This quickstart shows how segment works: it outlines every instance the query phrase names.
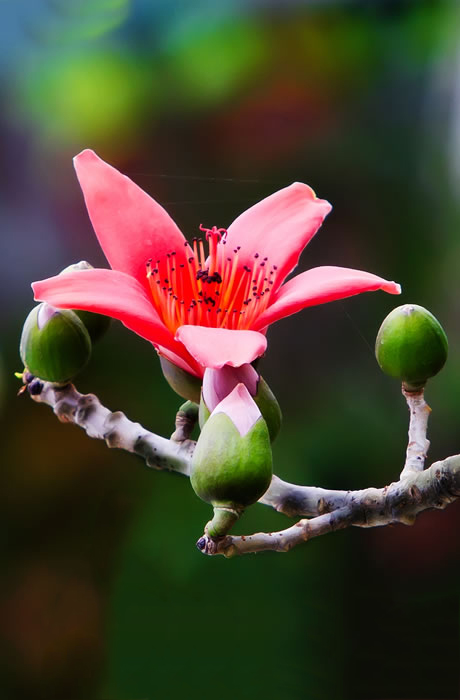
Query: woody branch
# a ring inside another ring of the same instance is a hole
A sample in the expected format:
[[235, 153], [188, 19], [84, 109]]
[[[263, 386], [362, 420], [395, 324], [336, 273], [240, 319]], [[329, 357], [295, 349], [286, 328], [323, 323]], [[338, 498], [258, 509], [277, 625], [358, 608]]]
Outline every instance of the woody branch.
[[[270, 487], [259, 502], [291, 517], [303, 517], [300, 521], [288, 528], [278, 532], [253, 534], [248, 536], [227, 536], [215, 540], [205, 535], [198, 540], [197, 547], [206, 554], [223, 554], [227, 556], [270, 550], [284, 552], [314, 537], [351, 526], [366, 527], [383, 526], [393, 523], [412, 524], [420, 512], [434, 508], [443, 509], [460, 495], [460, 455], [451, 456], [424, 469], [424, 463], [429, 443], [426, 437], [427, 423], [430, 410], [424, 400], [423, 391], [413, 393], [403, 390], [410, 411], [409, 438], [405, 464], [399, 480], [383, 488], [370, 488], [354, 491], [330, 490], [316, 487], [291, 484], [274, 475]], [[193, 425], [189, 415], [179, 412], [176, 418], [176, 429], [171, 439], [161, 437], [130, 420], [120, 411], [113, 412], [103, 406], [94, 394], [80, 394], [72, 384], [62, 386], [25, 376], [24, 381], [31, 397], [35, 402], [49, 405], [60, 421], [77, 424], [91, 437], [104, 440], [108, 446], [125, 450], [141, 457], [149, 467], [189, 475], [195, 442], [189, 439]]]

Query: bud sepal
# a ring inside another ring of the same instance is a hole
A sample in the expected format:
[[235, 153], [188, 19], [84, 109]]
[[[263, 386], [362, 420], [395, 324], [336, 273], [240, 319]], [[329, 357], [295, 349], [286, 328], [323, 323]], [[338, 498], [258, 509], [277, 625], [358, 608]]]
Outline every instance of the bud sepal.
[[196, 404], [200, 403], [201, 386], [202, 382], [200, 378], [187, 372], [170, 361], [160, 354], [159, 356], [161, 368], [164, 376], [171, 388], [180, 396]]

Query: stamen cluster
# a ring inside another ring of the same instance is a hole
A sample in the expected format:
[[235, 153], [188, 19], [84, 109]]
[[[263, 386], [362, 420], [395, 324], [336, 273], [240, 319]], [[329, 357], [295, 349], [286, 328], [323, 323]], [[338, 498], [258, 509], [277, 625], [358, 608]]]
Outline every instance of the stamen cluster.
[[155, 306], [165, 324], [173, 334], [180, 325], [195, 325], [242, 330], [250, 328], [255, 318], [261, 314], [268, 305], [277, 266], [270, 266], [267, 256], [262, 259], [258, 253], [254, 253], [252, 265], [242, 265], [239, 256], [240, 246], [232, 250], [227, 249], [227, 231], [216, 227], [209, 229], [199, 226], [206, 235], [209, 250], [206, 257], [203, 239], [194, 238], [191, 247], [186, 241], [187, 255], [182, 262], [178, 262], [177, 252], [173, 250], [162, 259], [146, 261], [147, 275]]

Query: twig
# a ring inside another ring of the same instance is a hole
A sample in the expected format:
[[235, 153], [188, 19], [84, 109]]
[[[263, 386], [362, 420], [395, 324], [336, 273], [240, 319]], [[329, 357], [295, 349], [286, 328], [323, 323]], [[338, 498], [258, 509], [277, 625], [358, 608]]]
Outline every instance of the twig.
[[84, 395], [78, 392], [72, 384], [58, 385], [32, 378], [28, 385], [29, 394], [34, 401], [50, 405], [61, 422], [73, 423], [84, 429], [89, 437], [105, 440], [108, 447], [123, 449], [142, 457], [148, 466], [154, 468], [175, 471], [188, 476], [190, 469], [190, 460], [196, 443], [191, 440], [174, 441], [159, 436], [147, 430], [138, 423], [132, 422], [120, 411], [112, 412], [101, 404], [98, 398], [93, 394]]
[[280, 552], [286, 552], [301, 543], [321, 535], [351, 526], [373, 527], [399, 523], [411, 526], [420, 512], [432, 508], [443, 509], [460, 495], [460, 454], [433, 464], [429, 469], [422, 472], [413, 472], [403, 480], [381, 489], [370, 488], [360, 491], [352, 491], [343, 494], [344, 504], [331, 512], [308, 519], [303, 519], [287, 529], [271, 533], [259, 533], [248, 536], [227, 536], [217, 540], [212, 540], [205, 535], [198, 540], [197, 547], [205, 554], [222, 554], [227, 557], [270, 550]]
[[[350, 526], [371, 527], [395, 523], [412, 524], [419, 512], [434, 508], [443, 508], [460, 496], [460, 455], [449, 457], [422, 470], [428, 444], [426, 430], [429, 410], [422, 396], [407, 397], [411, 415], [406, 464], [399, 481], [381, 489], [371, 488], [355, 491], [330, 490], [317, 487], [301, 486], [285, 482], [275, 475], [269, 488], [259, 502], [291, 517], [304, 517], [298, 523], [280, 532], [255, 534], [248, 536], [227, 536], [216, 541], [204, 536], [199, 539], [197, 545], [206, 554], [223, 554], [227, 556], [268, 550], [287, 551], [298, 544], [320, 535]], [[84, 429], [90, 437], [105, 440], [108, 446], [126, 450], [143, 458], [149, 467], [175, 471], [188, 477], [195, 442], [187, 438], [179, 441], [165, 439], [132, 422], [120, 411], [112, 412], [101, 404], [94, 394], [82, 395], [70, 384], [59, 386], [24, 375], [24, 382], [33, 401], [50, 405], [60, 421], [74, 423]], [[179, 416], [179, 437], [185, 437], [180, 424], [183, 418]]]

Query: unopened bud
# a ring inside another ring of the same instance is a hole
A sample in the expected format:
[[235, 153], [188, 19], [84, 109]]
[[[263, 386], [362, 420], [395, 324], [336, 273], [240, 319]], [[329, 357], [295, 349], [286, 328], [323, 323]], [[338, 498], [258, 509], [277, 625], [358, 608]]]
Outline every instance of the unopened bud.
[[395, 309], [386, 317], [381, 326], [376, 339], [376, 358], [382, 370], [387, 374], [401, 380], [409, 391], [415, 391], [421, 389], [429, 378], [437, 374], [445, 364], [448, 352], [448, 343], [446, 335], [438, 320], [426, 308], [413, 304], [406, 304]]
[[202, 428], [217, 404], [225, 398], [239, 382], [244, 384], [258, 407], [267, 425], [271, 442], [275, 439], [281, 426], [282, 417], [280, 408], [275, 396], [266, 382], [249, 363], [236, 368], [225, 366], [218, 370], [206, 369], [204, 374], [199, 416], [200, 426]]
[[245, 385], [240, 382], [227, 397], [216, 406], [201, 432], [192, 459], [191, 484], [197, 495], [203, 500], [214, 506], [214, 517], [207, 527], [208, 534], [212, 537], [222, 536], [227, 532], [245, 508], [259, 499], [268, 488], [272, 475], [272, 456], [268, 429], [259, 409], [251, 397]]
[[20, 355], [25, 367], [34, 375], [44, 380], [56, 383], [66, 383], [78, 374], [87, 364], [91, 355], [91, 341], [88, 333], [82, 322], [73, 311], [56, 309], [45, 302], [35, 307], [29, 314], [24, 324], [20, 345]]

